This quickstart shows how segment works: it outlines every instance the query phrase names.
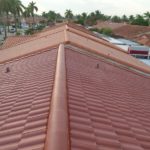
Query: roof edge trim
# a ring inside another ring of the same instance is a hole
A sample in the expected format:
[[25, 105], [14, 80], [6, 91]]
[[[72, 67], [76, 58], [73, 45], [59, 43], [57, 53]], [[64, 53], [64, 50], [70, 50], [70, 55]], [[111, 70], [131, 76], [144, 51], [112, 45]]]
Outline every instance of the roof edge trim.
[[48, 122], [48, 126], [46, 139], [45, 148], [44, 150], [69, 150], [69, 145], [70, 147], [69, 140], [69, 132], [68, 117], [67, 98], [67, 90], [66, 85], [67, 87], [66, 78], [66, 72], [65, 59], [64, 44], [60, 44], [58, 52], [56, 68], [54, 84], [52, 96], [52, 100], [50, 112]]
[[[68, 26], [67, 30], [71, 32], [79, 35], [87, 38], [88, 35], [89, 37], [88, 38], [96, 42], [109, 47], [114, 49], [115, 47], [116, 50], [127, 54], [127, 52], [126, 51], [122, 51], [124, 50], [120, 48], [108, 42], [107, 42], [103, 39], [97, 37], [93, 34], [92, 33], [90, 30], [88, 33], [83, 30], [87, 30], [85, 29], [81, 29], [79, 30], [87, 35], [82, 35], [84, 34], [77, 32], [79, 31], [75, 31], [77, 30], [75, 27], [76, 26], [78, 25], [74, 25], [74, 28], [69, 24], [67, 24]], [[81, 28], [80, 26], [79, 28]]]

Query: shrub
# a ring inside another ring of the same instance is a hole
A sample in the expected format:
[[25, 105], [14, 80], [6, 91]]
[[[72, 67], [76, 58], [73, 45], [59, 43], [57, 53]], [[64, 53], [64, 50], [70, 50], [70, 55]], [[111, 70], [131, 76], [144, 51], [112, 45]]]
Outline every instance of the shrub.
[[18, 30], [16, 33], [17, 36], [21, 35], [21, 34]]
[[27, 35], [30, 35], [34, 34], [34, 29], [33, 28], [29, 28], [29, 29], [25, 31], [26, 36]]
[[109, 36], [112, 35], [112, 29], [110, 28], [102, 28], [100, 31], [102, 34], [109, 35]]
[[99, 28], [94, 28], [89, 30], [93, 31], [98, 32], [98, 33], [110, 36], [112, 35], [112, 29], [110, 28], [105, 28], [97, 29]]
[[45, 26], [43, 25], [38, 25], [36, 28], [36, 30], [41, 30], [45, 28]]

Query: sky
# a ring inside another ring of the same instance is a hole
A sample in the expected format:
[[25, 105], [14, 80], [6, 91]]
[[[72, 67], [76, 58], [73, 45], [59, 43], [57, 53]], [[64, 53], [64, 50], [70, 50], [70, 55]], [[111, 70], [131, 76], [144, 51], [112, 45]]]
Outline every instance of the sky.
[[[89, 13], [93, 11], [98, 10], [107, 15], [111, 15], [109, 16], [116, 15], [121, 16], [124, 14], [126, 14], [128, 16], [132, 14], [134, 15], [137, 14], [142, 14], [147, 11], [150, 11], [150, 0], [32, 0], [35, 2], [39, 9], [38, 14], [40, 14], [45, 11], [46, 12], [50, 10], [54, 10], [55, 12], [60, 13], [61, 13], [63, 16], [66, 9], [71, 9], [74, 14], [78, 14], [84, 12], [85, 12]], [[27, 6], [29, 2], [33, 1], [31, 0], [22, 0], [23, 4]]]

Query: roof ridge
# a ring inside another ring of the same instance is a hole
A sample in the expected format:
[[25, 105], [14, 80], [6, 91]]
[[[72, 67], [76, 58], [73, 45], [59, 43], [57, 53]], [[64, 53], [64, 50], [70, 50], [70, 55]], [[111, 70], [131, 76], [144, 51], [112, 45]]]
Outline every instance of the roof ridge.
[[[45, 32], [50, 31], [52, 30], [65, 25], [67, 25], [68, 27], [72, 27], [73, 28], [79, 29], [81, 31], [87, 34], [88, 34], [95, 37], [95, 38], [97, 38], [97, 42], [100, 42], [102, 44], [106, 45], [107, 46], [111, 47], [111, 48], [115, 48], [115, 49], [125, 53], [127, 53], [120, 48], [113, 45], [114, 45], [107, 42], [103, 39], [102, 38], [99, 38], [94, 34], [92, 32], [86, 29], [84, 27], [75, 24], [77, 24], [71, 23], [70, 22], [68, 23], [67, 21], [66, 23], [63, 23], [59, 25], [56, 25], [56, 26], [52, 27], [45, 31], [39, 32], [39, 33], [36, 33], [33, 35], [32, 36], [25, 36], [25, 37], [31, 37], [32, 38], [33, 37], [34, 39], [29, 39], [25, 41], [17, 44], [10, 47], [14, 47], [21, 44], [27, 43], [31, 41], [33, 41], [37, 39], [42, 38], [52, 34], [48, 34], [43, 36], [40, 36], [40, 34]], [[98, 41], [98, 39], [101, 39], [102, 41]], [[2, 48], [1, 50], [5, 49], [5, 48]], [[14, 37], [17, 37], [17, 36], [14, 36]], [[21, 36], [21, 37], [24, 37], [24, 36]], [[13, 38], [13, 36], [11, 36]], [[20, 36], [18, 36], [19, 38]], [[93, 38], [92, 40], [94, 40]], [[36, 38], [36, 37], [38, 37]], [[102, 41], [104, 41], [102, 42]], [[68, 29], [69, 30], [69, 29]], [[39, 36], [39, 37], [38, 36]]]
[[46, 139], [45, 146], [44, 150], [69, 150], [69, 136], [68, 119], [67, 100], [67, 91], [66, 86], [67, 88], [66, 77], [66, 72], [65, 59], [64, 44], [60, 44], [58, 51], [57, 57], [56, 68], [54, 83], [52, 95], [52, 102], [48, 122], [48, 126]]
[[[32, 39], [28, 40], [23, 43], [16, 45], [16, 47], [11, 48], [11, 47], [5, 50], [0, 51], [0, 59], [1, 57], [0, 63], [2, 63], [5, 61], [12, 59], [16, 57], [20, 57], [29, 53], [45, 49], [45, 48], [60, 44], [61, 43], [69, 43], [77, 45], [78, 47], [82, 47], [94, 53], [115, 61], [121, 64], [123, 64], [129, 67], [131, 67], [146, 73], [150, 73], [150, 68], [145, 64], [139, 61], [121, 50], [116, 48], [116, 46], [111, 45], [100, 39], [88, 33], [90, 32], [83, 28], [78, 26], [74, 24], [66, 23], [60, 25], [53, 28], [55, 30], [50, 30]], [[37, 42], [39, 43], [37, 46]], [[85, 31], [85, 30], [86, 30], [86, 34]]]

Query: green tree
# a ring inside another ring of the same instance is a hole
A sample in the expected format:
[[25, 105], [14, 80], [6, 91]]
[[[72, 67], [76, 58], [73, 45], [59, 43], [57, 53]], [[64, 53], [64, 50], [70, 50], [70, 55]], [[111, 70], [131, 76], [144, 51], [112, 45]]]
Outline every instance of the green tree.
[[111, 36], [112, 34], [113, 33], [111, 28], [103, 28], [99, 29], [97, 28], [93, 28], [89, 30], [92, 30], [90, 31], [98, 32], [98, 33], [106, 35]]
[[42, 12], [42, 16], [46, 18], [47, 18], [47, 14], [44, 10], [44, 12]]
[[9, 0], [0, 0], [0, 12], [3, 17], [5, 17], [6, 15], [7, 21], [4, 20], [5, 36], [6, 39], [7, 35], [7, 31], [6, 26], [8, 26], [8, 31], [9, 29], [9, 17], [8, 19], [11, 7], [11, 1]]
[[29, 7], [25, 7], [24, 10], [23, 15], [25, 18], [30, 17], [30, 11]]
[[87, 17], [88, 17], [87, 13], [83, 12], [85, 13], [82, 13], [80, 16], [80, 14], [76, 16], [76, 23], [83, 25], [86, 25]]
[[115, 15], [116, 16], [114, 16], [110, 19], [114, 22], [119, 23], [121, 22], [121, 18], [120, 17]]
[[124, 14], [121, 19], [123, 22], [128, 22], [129, 21], [128, 17]]
[[111, 36], [112, 34], [112, 29], [110, 28], [103, 28], [100, 30], [100, 34], [101, 33], [105, 35]]
[[25, 8], [20, 0], [11, 0], [11, 12], [14, 16], [15, 23], [16, 33], [17, 31], [17, 23], [19, 22], [20, 24], [20, 17], [23, 13], [23, 9]]
[[53, 23], [58, 21], [63, 18], [62, 17], [59, 13], [57, 13], [54, 11], [49, 11], [48, 13], [44, 12], [43, 11], [42, 16], [48, 19], [48, 22], [53, 22]]
[[86, 14], [85, 12], [81, 14], [81, 17], [83, 21], [83, 25], [86, 25], [86, 21], [88, 16], [87, 13]]
[[33, 24], [35, 24], [35, 17], [34, 19], [35, 15], [35, 10], [37, 12], [38, 11], [38, 7], [36, 6], [36, 2], [33, 2], [33, 1], [29, 3], [28, 8], [31, 15], [33, 19]]
[[130, 15], [129, 18], [129, 22], [131, 25], [133, 21], [134, 23], [135, 17], [132, 15]]
[[100, 19], [102, 19], [103, 16], [99, 10], [96, 10], [95, 12], [95, 16], [97, 20]]
[[88, 16], [86, 22], [87, 25], [91, 26], [96, 24], [97, 20], [97, 18], [95, 12], [91, 12]]
[[103, 14], [98, 10], [95, 11], [95, 16], [96, 20], [106, 20], [107, 16]]
[[108, 16], [103, 14], [98, 10], [94, 11], [96, 12], [91, 12], [88, 16], [87, 13], [83, 13], [76, 16], [76, 20], [77, 18], [76, 23], [78, 23], [84, 25], [90, 25], [91, 26], [96, 24], [98, 20], [103, 20], [101, 21], [110, 20], [111, 16]]
[[71, 21], [72, 20], [74, 16], [72, 12], [72, 10], [68, 9], [67, 9], [65, 13], [65, 18], [69, 21]]
[[148, 12], [144, 13], [144, 17], [147, 19], [149, 27], [150, 25], [150, 12], [146, 11]]
[[130, 24], [137, 25], [148, 26], [148, 22], [146, 21], [142, 15], [137, 14], [132, 23]]

